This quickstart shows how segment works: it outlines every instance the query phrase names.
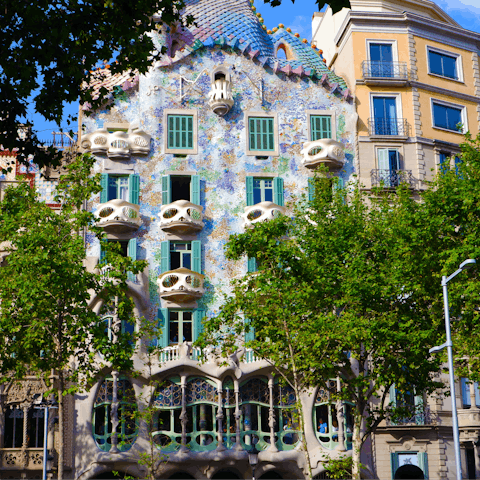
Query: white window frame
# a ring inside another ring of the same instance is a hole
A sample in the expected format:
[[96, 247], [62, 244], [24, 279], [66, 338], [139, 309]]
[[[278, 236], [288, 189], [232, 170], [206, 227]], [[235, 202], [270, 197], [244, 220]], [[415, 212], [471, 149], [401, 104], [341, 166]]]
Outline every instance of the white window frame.
[[[429, 75], [448, 80], [460, 83], [464, 83], [463, 68], [462, 55], [458, 53], [453, 52], [430, 46], [426, 45], [427, 53], [427, 57], [428, 73]], [[446, 76], [441, 75], [431, 72], [430, 63], [430, 52], [432, 52], [451, 57], [454, 57], [456, 60], [456, 67], [458, 79], [453, 78]]]
[[367, 61], [371, 61], [370, 54], [370, 44], [380, 44], [391, 45], [392, 47], [392, 56], [393, 62], [398, 62], [398, 50], [397, 41], [395, 40], [372, 39], [366, 39], [366, 48], [367, 56], [366, 54]]
[[[259, 156], [263, 157], [272, 156], [279, 156], [279, 147], [278, 124], [278, 117], [277, 113], [268, 114], [261, 112], [247, 111], [244, 115], [245, 127], [246, 155], [251, 156]], [[273, 118], [274, 122], [274, 150], [270, 151], [264, 151], [250, 150], [249, 133], [249, 119], [253, 117]]]
[[[181, 155], [193, 155], [198, 154], [198, 111], [195, 109], [167, 109], [164, 111], [163, 122], [164, 149], [165, 153]], [[168, 115], [188, 115], [193, 116], [193, 149], [174, 149], [168, 148]]]
[[403, 158], [403, 148], [400, 146], [380, 145], [376, 145], [375, 148], [375, 163], [376, 169], [380, 170], [378, 160], [378, 154], [379, 150], [394, 150], [398, 152], [398, 162], [399, 170], [405, 170], [402, 168]]
[[307, 110], [307, 123], [308, 137], [308, 141], [312, 141], [311, 122], [311, 116], [331, 116], [331, 125], [332, 139], [335, 140], [337, 139], [337, 133], [336, 128], [337, 130], [336, 119], [336, 112], [333, 110]]
[[[465, 105], [456, 104], [444, 101], [439, 99], [431, 98], [431, 112], [432, 128], [442, 131], [460, 135], [464, 135], [464, 133], [468, 131], [468, 120], [467, 109]], [[458, 109], [456, 110], [461, 110], [461, 116], [462, 120], [463, 128], [462, 130], [452, 130], [441, 127], [435, 126], [434, 111], [434, 104], [442, 105], [443, 106]]]

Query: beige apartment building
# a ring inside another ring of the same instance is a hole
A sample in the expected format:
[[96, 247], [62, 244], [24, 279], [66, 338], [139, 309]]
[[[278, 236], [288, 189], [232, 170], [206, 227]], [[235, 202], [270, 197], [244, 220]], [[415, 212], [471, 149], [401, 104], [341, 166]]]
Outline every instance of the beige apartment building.
[[[356, 173], [362, 185], [368, 189], [374, 186], [393, 187], [402, 181], [408, 182], [413, 192], [426, 188], [435, 173], [445, 168], [455, 168], [464, 132], [478, 133], [480, 117], [480, 75], [479, 68], [480, 34], [464, 29], [443, 11], [433, 0], [351, 0], [351, 9], [344, 9], [333, 16], [330, 9], [323, 13], [314, 13], [312, 23], [312, 43], [321, 50], [329, 68], [345, 79], [353, 97], [358, 115], [356, 133]], [[380, 427], [363, 453], [378, 478], [455, 478], [455, 472], [450, 399], [440, 393], [429, 398], [412, 397], [412, 402], [426, 402], [424, 414], [397, 424], [385, 423]], [[478, 386], [459, 378], [455, 399], [459, 414], [463, 478], [480, 478], [479, 444], [480, 418]], [[398, 394], [393, 387], [389, 398], [395, 403]]]

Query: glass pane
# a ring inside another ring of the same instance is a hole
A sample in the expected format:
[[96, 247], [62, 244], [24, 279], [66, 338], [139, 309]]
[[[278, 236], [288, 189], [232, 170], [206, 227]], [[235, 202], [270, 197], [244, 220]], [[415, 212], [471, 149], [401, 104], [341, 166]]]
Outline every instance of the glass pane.
[[430, 73], [436, 74], [439, 75], [443, 75], [442, 60], [442, 56], [438, 53], [430, 51], [429, 54], [430, 69]]
[[455, 79], [457, 78], [456, 69], [456, 58], [448, 56], [443, 56], [443, 72], [444, 76]]

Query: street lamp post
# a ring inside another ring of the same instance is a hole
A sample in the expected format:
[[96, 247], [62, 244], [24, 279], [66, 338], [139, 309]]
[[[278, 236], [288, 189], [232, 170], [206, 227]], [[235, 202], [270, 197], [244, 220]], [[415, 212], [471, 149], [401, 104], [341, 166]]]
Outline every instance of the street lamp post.
[[462, 480], [460, 449], [457, 410], [456, 405], [455, 382], [454, 373], [453, 356], [451, 336], [448, 295], [447, 283], [464, 270], [471, 268], [477, 263], [475, 259], [466, 259], [453, 274], [449, 276], [442, 276], [442, 280], [441, 284], [443, 289], [445, 325], [446, 333], [446, 342], [439, 346], [434, 347], [429, 350], [429, 353], [437, 352], [446, 347], [448, 355], [448, 361], [449, 379], [452, 404], [452, 418], [455, 456], [456, 470], [456, 476], [457, 480]]
[[256, 448], [256, 447], [255, 443], [249, 451], [248, 450], [248, 455], [249, 463], [252, 469], [252, 480], [255, 480], [255, 468], [258, 462], [258, 456], [259, 452]]

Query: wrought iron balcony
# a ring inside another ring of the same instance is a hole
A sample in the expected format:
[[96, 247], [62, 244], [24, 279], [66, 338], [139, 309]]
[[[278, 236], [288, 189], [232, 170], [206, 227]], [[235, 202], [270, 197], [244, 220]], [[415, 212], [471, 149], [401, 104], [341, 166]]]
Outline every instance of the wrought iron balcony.
[[114, 199], [102, 204], [98, 205], [95, 215], [97, 218], [97, 226], [103, 228], [106, 233], [126, 233], [136, 231], [142, 223], [139, 212], [139, 206], [120, 199]]
[[202, 230], [204, 225], [203, 221], [203, 207], [197, 205], [185, 200], [178, 200], [176, 201], [161, 207], [160, 218], [160, 226], [165, 231], [182, 235], [187, 234], [196, 233]]
[[372, 186], [382, 187], [387, 188], [393, 188], [405, 183], [411, 188], [415, 189], [417, 185], [417, 180], [414, 178], [411, 170], [401, 170], [379, 169], [372, 169], [371, 172], [371, 182]]
[[344, 148], [343, 144], [332, 139], [326, 139], [326, 138], [309, 142], [305, 142], [301, 151], [303, 155], [302, 164], [309, 168], [315, 168], [321, 164], [325, 164], [327, 167], [335, 169], [342, 168], [345, 162]]
[[390, 81], [400, 80], [404, 81], [408, 81], [408, 71], [406, 62], [390, 62], [368, 61], [362, 61], [362, 69], [363, 77], [365, 81], [378, 79]]
[[394, 136], [409, 137], [409, 125], [406, 119], [398, 118], [369, 118], [368, 121], [369, 136]]
[[245, 212], [242, 216], [244, 220], [244, 224], [245, 228], [250, 227], [257, 223], [270, 220], [280, 215], [284, 215], [286, 211], [285, 207], [280, 206], [272, 202], [263, 202], [250, 206], [246, 207]]
[[414, 415], [399, 419], [392, 420], [391, 418], [386, 420], [387, 426], [413, 426], [417, 425], [419, 426], [428, 425], [432, 425], [436, 423], [435, 416], [431, 414], [429, 407], [427, 406], [421, 411], [415, 413]]
[[195, 300], [201, 297], [204, 293], [204, 276], [201, 274], [185, 268], [180, 268], [163, 273], [158, 277], [157, 282], [159, 289], [160, 297], [169, 300], [180, 303], [187, 303]]

